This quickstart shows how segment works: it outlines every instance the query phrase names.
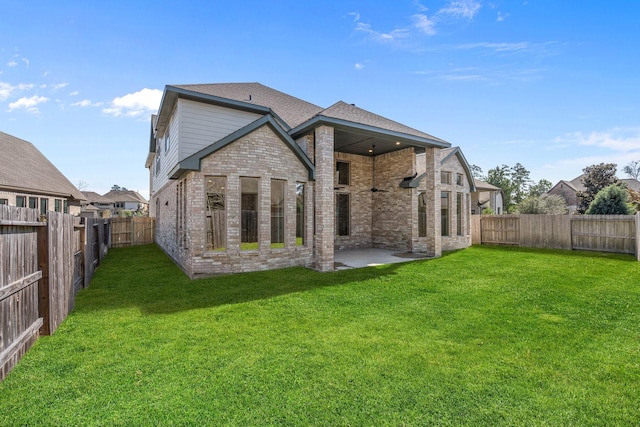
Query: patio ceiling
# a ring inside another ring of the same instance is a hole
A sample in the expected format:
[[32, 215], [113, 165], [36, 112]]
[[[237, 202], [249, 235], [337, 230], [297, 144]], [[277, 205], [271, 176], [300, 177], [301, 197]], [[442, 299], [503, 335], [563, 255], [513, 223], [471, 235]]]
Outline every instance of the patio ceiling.
[[417, 153], [423, 152], [425, 148], [404, 141], [400, 141], [396, 139], [392, 139], [383, 135], [370, 133], [362, 133], [341, 129], [335, 129], [334, 138], [334, 151], [365, 156], [370, 156], [372, 147], [375, 146], [375, 155], [383, 154], [404, 149], [411, 146], [415, 147]]

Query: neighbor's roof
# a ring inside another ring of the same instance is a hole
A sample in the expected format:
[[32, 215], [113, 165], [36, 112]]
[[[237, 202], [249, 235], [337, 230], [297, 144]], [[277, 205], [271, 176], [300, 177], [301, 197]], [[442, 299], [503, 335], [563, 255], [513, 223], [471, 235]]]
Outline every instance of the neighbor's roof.
[[114, 202], [113, 200], [107, 197], [101, 195], [95, 192], [87, 191], [82, 191], [82, 193], [86, 198], [89, 203], [94, 204], [92, 203], [107, 204], [113, 204]]
[[31, 143], [0, 131], [0, 151], [3, 157], [2, 167], [0, 167], [0, 187], [11, 191], [58, 196], [70, 199], [85, 200], [84, 196], [48, 159]]
[[619, 181], [621, 181], [626, 184], [627, 188], [637, 192], [640, 191], [640, 183], [638, 180], [634, 179], [622, 179]]
[[493, 185], [484, 181], [477, 179], [474, 178], [474, 182], [476, 187], [476, 191], [480, 192], [481, 191], [501, 191], [503, 190], [499, 187]]
[[132, 190], [111, 190], [103, 196], [115, 202], [128, 202], [145, 203], [149, 202], [141, 195], [137, 192]]

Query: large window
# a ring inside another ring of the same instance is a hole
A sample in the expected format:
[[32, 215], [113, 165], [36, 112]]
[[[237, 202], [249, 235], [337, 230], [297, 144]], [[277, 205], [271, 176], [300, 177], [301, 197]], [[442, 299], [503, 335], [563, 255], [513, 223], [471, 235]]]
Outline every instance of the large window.
[[441, 236], [450, 236], [449, 223], [449, 216], [450, 218], [449, 212], [450, 212], [449, 208], [450, 192], [441, 192]]
[[427, 214], [426, 205], [427, 207], [426, 198], [426, 192], [419, 192], [418, 195], [418, 237], [427, 237]]
[[[225, 195], [226, 177], [205, 176], [206, 186], [206, 213], [207, 245], [207, 250], [222, 251], [226, 250], [226, 236], [227, 232], [226, 223], [226, 199]], [[184, 191], [187, 191], [185, 186]]]
[[346, 162], [338, 161], [336, 165], [337, 185], [350, 185], [350, 163]]
[[26, 207], [26, 197], [24, 196], [16, 196], [16, 207]]
[[36, 197], [29, 197], [29, 208], [33, 209], [37, 209], [38, 207], [38, 198]]
[[456, 176], [456, 185], [461, 186], [463, 186], [463, 174], [457, 173]]
[[350, 235], [350, 198], [349, 194], [336, 194], [336, 232], [338, 236], [346, 236]]
[[240, 178], [241, 184], [241, 250], [258, 250], [258, 188], [259, 178]]
[[48, 209], [48, 198], [41, 198], [40, 201], [40, 213], [43, 215], [47, 213]]
[[297, 183], [296, 186], [296, 245], [301, 246], [305, 244], [305, 188], [305, 184], [301, 183]]
[[456, 196], [456, 232], [458, 236], [462, 236], [462, 212], [463, 198], [463, 194], [461, 193], [457, 193]]
[[284, 247], [285, 241], [285, 187], [286, 182], [282, 180], [271, 179], [271, 248], [280, 248]]
[[60, 199], [54, 199], [54, 210], [57, 212], [61, 212], [62, 210], [62, 200]]

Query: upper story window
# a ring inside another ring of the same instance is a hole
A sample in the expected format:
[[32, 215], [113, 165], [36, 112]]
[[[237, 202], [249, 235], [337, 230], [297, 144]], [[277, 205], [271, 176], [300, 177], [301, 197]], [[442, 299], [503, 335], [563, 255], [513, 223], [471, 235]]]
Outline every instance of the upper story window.
[[165, 139], [164, 137], [165, 147], [165, 151], [166, 153], [169, 149], [170, 145], [170, 126], [167, 126], [167, 129], [165, 133]]
[[457, 173], [456, 176], [456, 185], [461, 186], [463, 186], [463, 174]]
[[24, 196], [16, 196], [16, 207], [26, 207], [26, 197]]
[[346, 162], [338, 161], [336, 163], [336, 185], [350, 185], [350, 163]]
[[446, 171], [442, 171], [441, 174], [441, 183], [444, 184], [451, 184], [451, 172]]

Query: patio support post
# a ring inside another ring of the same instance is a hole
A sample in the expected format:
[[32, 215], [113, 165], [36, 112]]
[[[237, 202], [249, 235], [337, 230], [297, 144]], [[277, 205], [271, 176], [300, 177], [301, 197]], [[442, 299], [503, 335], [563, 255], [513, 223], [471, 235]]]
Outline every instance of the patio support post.
[[315, 164], [316, 170], [315, 193], [315, 220], [316, 228], [314, 246], [315, 268], [320, 271], [334, 271], [334, 248], [335, 222], [334, 177], [334, 128], [327, 126], [321, 126], [315, 129]]
[[427, 255], [433, 257], [441, 257], [442, 249], [441, 243], [442, 239], [441, 234], [441, 192], [440, 186], [441, 174], [441, 169], [440, 148], [432, 147], [428, 147], [426, 151], [425, 159], [426, 163], [426, 174], [425, 178], [426, 184], [427, 218], [426, 230], [427, 232]]

